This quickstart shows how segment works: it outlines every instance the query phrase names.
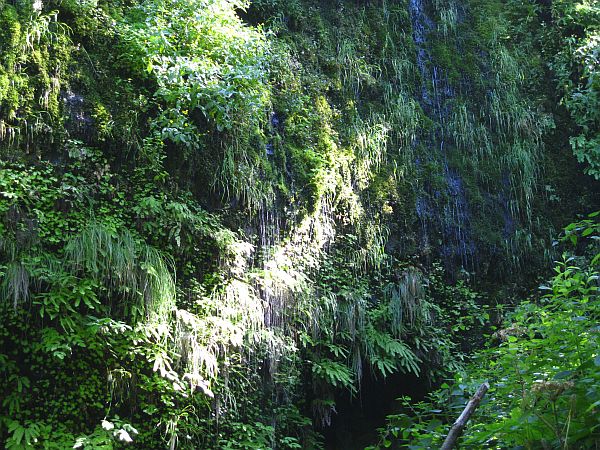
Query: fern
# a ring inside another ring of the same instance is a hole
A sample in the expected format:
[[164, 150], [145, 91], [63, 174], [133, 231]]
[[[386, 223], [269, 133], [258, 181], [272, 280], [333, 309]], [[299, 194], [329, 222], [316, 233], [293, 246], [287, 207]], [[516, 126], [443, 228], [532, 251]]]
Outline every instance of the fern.
[[365, 339], [366, 354], [373, 369], [378, 370], [384, 377], [399, 370], [417, 375], [420, 373], [419, 364], [421, 361], [408, 346], [404, 343], [386, 333], [377, 330], [371, 325], [366, 328]]
[[338, 362], [326, 359], [312, 362], [312, 373], [318, 378], [335, 387], [342, 387], [354, 391], [355, 389], [353, 376], [351, 370], [346, 366]]

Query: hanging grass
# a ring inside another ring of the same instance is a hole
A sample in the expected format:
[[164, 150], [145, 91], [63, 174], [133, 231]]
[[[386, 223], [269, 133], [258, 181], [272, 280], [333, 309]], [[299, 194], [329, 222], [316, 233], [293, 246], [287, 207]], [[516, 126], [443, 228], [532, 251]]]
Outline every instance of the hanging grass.
[[137, 320], [142, 318], [164, 322], [172, 312], [175, 304], [175, 283], [170, 265], [161, 252], [136, 240], [129, 231], [114, 232], [101, 224], [94, 221], [78, 235], [70, 240], [65, 247], [65, 266], [74, 273], [84, 274], [95, 280], [106, 288], [111, 302], [114, 296], [126, 299], [121, 306], [131, 313]]

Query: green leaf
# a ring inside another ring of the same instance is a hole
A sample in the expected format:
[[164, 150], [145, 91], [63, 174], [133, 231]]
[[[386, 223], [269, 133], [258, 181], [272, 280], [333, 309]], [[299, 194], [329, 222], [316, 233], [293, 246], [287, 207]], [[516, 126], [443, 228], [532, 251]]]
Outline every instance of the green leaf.
[[14, 432], [12, 438], [17, 444], [20, 444], [23, 439], [25, 431], [25, 430], [26, 429], [21, 426], [19, 426]]

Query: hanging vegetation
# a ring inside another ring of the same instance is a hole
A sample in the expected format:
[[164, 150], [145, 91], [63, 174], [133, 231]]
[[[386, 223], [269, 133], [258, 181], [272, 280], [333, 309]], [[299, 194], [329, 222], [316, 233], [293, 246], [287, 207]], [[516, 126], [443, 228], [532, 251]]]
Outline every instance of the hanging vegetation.
[[[480, 361], [496, 363], [503, 377], [513, 361], [539, 367], [559, 342], [558, 323], [570, 314], [584, 291], [591, 318], [595, 299], [593, 261], [589, 273], [566, 262], [555, 279], [549, 304], [516, 304], [556, 257], [555, 230], [578, 214], [597, 208], [598, 148], [598, 9], [594, 2], [485, 0], [318, 0], [0, 0], [0, 441], [7, 449], [44, 448], [294, 449], [363, 448], [373, 443], [395, 396], [428, 391]], [[568, 448], [569, 441], [588, 443], [597, 437], [581, 408], [571, 413], [562, 397], [579, 378], [579, 363], [590, 369], [590, 393], [597, 373], [586, 361], [568, 358], [556, 392], [557, 420], [542, 412], [533, 429], [502, 434], [490, 415], [498, 411], [510, 427], [533, 412], [509, 402], [481, 406], [485, 417], [463, 440], [480, 446], [492, 431], [508, 446], [544, 441]], [[439, 421], [413, 401], [414, 414], [390, 416], [379, 446], [437, 444], [447, 417]], [[506, 347], [473, 354], [509, 311], [516, 325], [542, 334], [540, 346]], [[595, 233], [592, 216], [566, 231], [575, 244]], [[585, 336], [588, 354], [595, 348], [587, 329], [573, 327], [574, 340]], [[582, 282], [571, 294], [557, 292], [573, 277]], [[550, 379], [531, 390], [545, 403]], [[573, 422], [573, 432], [562, 433], [563, 415]], [[549, 320], [535, 323], [528, 307]], [[382, 401], [370, 418], [369, 403]], [[591, 412], [597, 398], [581, 406]]]

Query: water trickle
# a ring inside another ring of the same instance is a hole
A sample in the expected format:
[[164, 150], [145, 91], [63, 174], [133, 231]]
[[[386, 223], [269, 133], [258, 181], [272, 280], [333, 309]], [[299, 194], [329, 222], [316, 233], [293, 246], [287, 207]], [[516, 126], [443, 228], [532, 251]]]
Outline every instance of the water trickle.
[[[427, 64], [431, 58], [424, 46], [427, 41], [427, 35], [433, 27], [433, 23], [425, 13], [424, 10], [423, 0], [410, 0], [410, 14], [413, 27], [413, 38], [417, 48], [417, 53], [416, 58], [417, 64], [422, 80], [428, 79], [428, 71]], [[424, 105], [429, 106], [431, 102], [426, 84], [422, 81], [420, 101]]]
[[258, 215], [259, 260], [262, 267], [262, 277], [260, 289], [265, 306], [265, 326], [269, 328], [281, 328], [284, 324], [284, 310], [283, 297], [278, 286], [273, 281], [272, 271], [277, 270], [277, 265], [273, 258], [274, 251], [280, 242], [281, 224], [279, 213], [277, 207], [264, 204]]
[[[475, 245], [471, 237], [470, 226], [470, 215], [467, 197], [461, 175], [449, 165], [449, 154], [452, 150], [451, 143], [452, 136], [447, 130], [447, 119], [452, 111], [450, 100], [455, 97], [455, 91], [443, 69], [436, 66], [427, 48], [429, 34], [435, 29], [435, 23], [427, 16], [425, 0], [410, 0], [409, 10], [413, 28], [413, 39], [417, 49], [416, 60], [421, 78], [420, 95], [418, 100], [423, 110], [436, 124], [428, 136], [423, 136], [423, 144], [435, 150], [425, 156], [427, 162], [432, 162], [440, 168], [446, 185], [444, 193], [430, 185], [432, 180], [426, 180], [425, 195], [418, 196], [416, 202], [416, 212], [421, 224], [422, 246], [424, 250], [429, 248], [430, 234], [437, 231], [441, 236], [441, 255], [446, 263], [448, 269], [455, 273], [459, 268], [468, 269], [473, 266], [473, 257], [475, 253]], [[414, 161], [419, 174], [423, 172], [424, 163], [420, 158]]]
[[471, 258], [475, 251], [474, 243], [470, 237], [469, 232], [469, 227], [470, 215], [461, 177], [455, 172], [445, 166], [445, 177], [448, 184], [447, 194], [451, 197], [444, 207], [444, 220], [443, 229], [444, 235], [450, 239], [445, 241], [442, 249], [442, 253], [449, 257], [460, 257], [460, 263], [462, 268], [469, 268], [472, 264]]
[[269, 130], [270, 140], [265, 146], [265, 152], [267, 157], [275, 155], [275, 147], [273, 143], [273, 139], [275, 136], [283, 131], [283, 125], [278, 114], [273, 111], [269, 117], [269, 122], [270, 128]]
[[83, 138], [88, 138], [92, 136], [93, 132], [93, 121], [85, 107], [85, 101], [84, 97], [70, 91], [62, 93], [61, 97], [63, 102], [65, 113], [69, 120], [66, 122], [67, 129], [70, 133]]
[[504, 221], [503, 230], [503, 237], [508, 240], [514, 233], [516, 229], [516, 221], [512, 211], [510, 197], [511, 199], [510, 186], [510, 177], [508, 173], [505, 173], [502, 179], [502, 190], [500, 193], [500, 200], [502, 209], [503, 223]]
[[278, 127], [282, 124], [281, 123], [279, 116], [276, 112], [272, 112], [271, 115], [270, 120], [271, 126], [275, 129], [280, 128]]

